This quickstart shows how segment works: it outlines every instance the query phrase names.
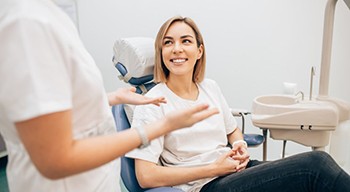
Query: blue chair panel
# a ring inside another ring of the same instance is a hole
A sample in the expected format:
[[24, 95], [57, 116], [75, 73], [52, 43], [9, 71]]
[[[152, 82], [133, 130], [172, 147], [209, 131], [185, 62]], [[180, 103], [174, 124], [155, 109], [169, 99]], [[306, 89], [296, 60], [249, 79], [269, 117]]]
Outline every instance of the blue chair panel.
[[253, 147], [258, 146], [264, 142], [264, 140], [265, 140], [263, 135], [255, 134], [243, 134], [244, 138], [244, 139], [247, 143], [248, 147]]
[[[134, 159], [125, 157], [126, 156], [122, 156], [121, 159], [121, 178], [125, 186], [129, 192], [183, 192], [183, 191], [176, 188], [168, 187], [161, 187], [149, 189], [144, 189], [140, 187], [136, 178], [135, 171]], [[121, 104], [112, 107], [112, 111], [117, 129], [118, 132], [125, 130], [130, 128], [130, 124], [126, 115], [123, 104]]]
[[[144, 84], [153, 80], [153, 75], [154, 74], [140, 77], [131, 77], [129, 81], [127, 82], [133, 85], [139, 85]], [[116, 69], [120, 72], [122, 76], [125, 76], [128, 72], [128, 71], [122, 63], [118, 62], [119, 63], [115, 64]]]

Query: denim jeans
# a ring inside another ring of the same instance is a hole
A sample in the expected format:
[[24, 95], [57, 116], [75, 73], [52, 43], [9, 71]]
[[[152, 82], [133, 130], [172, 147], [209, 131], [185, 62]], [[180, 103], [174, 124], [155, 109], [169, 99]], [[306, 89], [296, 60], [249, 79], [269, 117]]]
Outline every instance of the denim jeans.
[[343, 170], [336, 163], [327, 153], [319, 151], [313, 151], [292, 156], [287, 158], [269, 162], [264, 162], [253, 160], [249, 162], [246, 169], [242, 171], [218, 178], [206, 184], [201, 190], [201, 192], [254, 192], [278, 192], [282, 191], [287, 192], [307, 192], [311, 191], [324, 192], [350, 192], [350, 176]]

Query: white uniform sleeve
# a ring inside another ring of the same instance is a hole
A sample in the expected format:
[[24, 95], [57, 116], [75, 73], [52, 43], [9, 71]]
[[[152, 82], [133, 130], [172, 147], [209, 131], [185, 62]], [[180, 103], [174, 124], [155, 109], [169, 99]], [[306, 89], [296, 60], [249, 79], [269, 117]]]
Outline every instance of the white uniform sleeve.
[[23, 18], [20, 20], [16, 20], [7, 24], [0, 32], [0, 39], [1, 43], [0, 50], [0, 106], [11, 121], [16, 122], [33, 118], [38, 116], [71, 108], [71, 87], [69, 73], [66, 63], [69, 59], [65, 56], [68, 51], [61, 43], [62, 41], [50, 25], [51, 24]]
[[[159, 137], [159, 138], [152, 140], [149, 146], [145, 148], [141, 149], [135, 149], [132, 151], [126, 154], [126, 156], [132, 158], [136, 159], [140, 159], [155, 163], [158, 163], [160, 156], [163, 151], [164, 141], [164, 136]], [[159, 107], [152, 105], [140, 105], [135, 108], [133, 120], [131, 128], [132, 127], [136, 127], [145, 125], [156, 121], [164, 116], [161, 112], [161, 107]]]

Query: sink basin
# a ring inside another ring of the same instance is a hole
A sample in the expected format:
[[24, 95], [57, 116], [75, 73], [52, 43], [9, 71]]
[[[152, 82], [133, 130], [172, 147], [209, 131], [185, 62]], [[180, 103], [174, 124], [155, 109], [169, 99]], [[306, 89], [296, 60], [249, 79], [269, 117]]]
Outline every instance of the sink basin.
[[264, 95], [258, 97], [254, 99], [253, 103], [252, 112], [252, 121], [255, 126], [263, 128], [275, 129], [317, 130], [334, 130], [338, 124], [338, 110], [336, 106], [330, 102], [313, 100], [311, 101], [304, 100], [300, 101], [297, 97], [288, 95]]
[[328, 146], [330, 131], [334, 131], [338, 124], [339, 118], [338, 109], [336, 105], [330, 102], [317, 100], [302, 100], [295, 96], [287, 95], [264, 95], [255, 98], [253, 102], [252, 111], [252, 121], [255, 126], [266, 129], [269, 129], [271, 138], [283, 140], [291, 140], [307, 146], [318, 147]]
[[256, 98], [256, 102], [260, 103], [264, 105], [290, 105], [295, 104], [297, 103], [297, 99], [295, 97], [286, 95], [268, 95], [264, 96], [261, 96]]

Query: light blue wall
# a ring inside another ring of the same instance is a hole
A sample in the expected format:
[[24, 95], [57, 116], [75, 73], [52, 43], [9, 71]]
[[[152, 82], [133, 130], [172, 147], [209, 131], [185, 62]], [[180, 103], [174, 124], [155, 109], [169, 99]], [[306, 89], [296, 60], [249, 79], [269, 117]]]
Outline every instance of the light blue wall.
[[[316, 76], [314, 80], [314, 95], [317, 95], [320, 68], [324, 10], [327, 0], [261, 0], [257, 1], [249, 0], [240, 1], [234, 0], [220, 0], [216, 1], [208, 0], [180, 0], [176, 1], [156, 0], [77, 0], [78, 8], [80, 33], [84, 43], [96, 61], [104, 77], [106, 90], [110, 91], [125, 85], [116, 78], [117, 73], [112, 65], [111, 59], [113, 54], [112, 49], [114, 41], [118, 38], [138, 36], [154, 37], [162, 23], [167, 19], [175, 15], [181, 15], [190, 17], [195, 20], [204, 35], [207, 52], [207, 77], [214, 79], [219, 83], [228, 102], [231, 107], [250, 109], [253, 98], [262, 94], [283, 93], [283, 82], [292, 82], [298, 84], [298, 89], [309, 95], [310, 68], [316, 66]], [[350, 13], [343, 1], [339, 1], [336, 9], [333, 54], [331, 70], [330, 95], [337, 97], [350, 102], [350, 92], [349, 88], [350, 76], [350, 17]], [[268, 140], [268, 159], [275, 159], [280, 158], [282, 141]], [[310, 149], [290, 142], [287, 147], [287, 154], [292, 154]], [[251, 149], [252, 157], [261, 159], [261, 148]], [[260, 132], [259, 128], [249, 127], [248, 132]]]

